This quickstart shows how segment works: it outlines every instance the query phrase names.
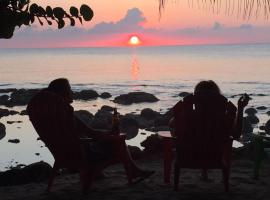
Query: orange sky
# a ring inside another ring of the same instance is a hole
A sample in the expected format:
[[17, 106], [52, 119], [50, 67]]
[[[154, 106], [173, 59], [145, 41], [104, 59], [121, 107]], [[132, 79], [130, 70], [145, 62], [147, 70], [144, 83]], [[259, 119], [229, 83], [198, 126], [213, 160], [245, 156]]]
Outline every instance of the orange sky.
[[[83, 26], [77, 23], [77, 28], [73, 29], [69, 27], [60, 31], [48, 30], [48, 26], [34, 26], [16, 31], [12, 40], [8, 41], [4, 41], [0, 40], [0, 47], [23, 47], [27, 46], [36, 47], [67, 47], [74, 46], [78, 47], [97, 46], [124, 46], [128, 44], [129, 36], [135, 34], [139, 35], [142, 41], [141, 45], [181, 45], [228, 43], [247, 43], [270, 42], [270, 22], [262, 16], [256, 19], [255, 16], [249, 20], [245, 20], [241, 17], [237, 17], [236, 14], [229, 16], [225, 14], [226, 8], [225, 4], [221, 8], [220, 14], [214, 14], [210, 8], [206, 8], [202, 9], [202, 5], [194, 2], [203, 2], [200, 0], [193, 0], [193, 6], [192, 5], [192, 0], [169, 0], [160, 20], [159, 21], [158, 0], [79, 0], [75, 1], [63, 0], [48, 0], [44, 1], [38, 0], [32, 0], [31, 3], [37, 3], [43, 6], [50, 5], [53, 7], [61, 6], [68, 10], [70, 6], [75, 6], [79, 7], [82, 4], [87, 4], [94, 10], [95, 16], [91, 22], [85, 22]], [[234, 0], [229, 0], [232, 2], [237, 2]]]

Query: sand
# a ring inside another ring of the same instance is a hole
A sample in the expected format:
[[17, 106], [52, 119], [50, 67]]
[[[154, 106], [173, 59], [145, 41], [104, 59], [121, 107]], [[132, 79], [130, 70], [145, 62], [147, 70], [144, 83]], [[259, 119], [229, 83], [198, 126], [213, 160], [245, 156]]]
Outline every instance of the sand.
[[46, 186], [46, 182], [7, 187], [0, 187], [0, 200], [30, 199], [47, 200], [62, 199], [74, 200], [81, 199], [91, 200], [108, 199], [122, 200], [127, 199], [133, 200], [136, 199], [150, 200], [154, 199], [158, 200], [173, 199], [202, 199], [225, 200], [229, 199], [250, 200], [270, 200], [270, 163], [269, 158], [264, 164], [261, 170], [261, 175], [258, 180], [252, 179], [253, 162], [246, 159], [238, 159], [233, 161], [232, 171], [230, 181], [231, 188], [229, 193], [225, 193], [221, 179], [221, 174], [220, 170], [211, 170], [209, 173], [209, 181], [201, 181], [199, 176], [200, 170], [191, 170], [187, 169], [183, 170], [180, 179], [180, 184], [179, 191], [175, 192], [171, 184], [167, 184], [163, 183], [163, 172], [162, 159], [154, 157], [147, 160], [142, 160], [138, 161], [139, 165], [145, 168], [156, 170], [156, 173], [148, 179], [133, 185], [128, 185], [122, 165], [109, 166], [105, 171], [107, 177], [95, 181], [88, 195], [82, 195], [78, 174], [66, 175], [59, 175], [56, 179], [51, 192], [45, 193]]

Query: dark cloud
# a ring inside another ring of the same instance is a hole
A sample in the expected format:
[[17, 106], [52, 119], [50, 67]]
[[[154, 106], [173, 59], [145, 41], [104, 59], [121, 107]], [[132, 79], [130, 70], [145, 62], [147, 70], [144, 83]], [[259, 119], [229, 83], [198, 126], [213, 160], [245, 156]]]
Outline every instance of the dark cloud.
[[137, 8], [133, 8], [133, 9], [128, 10], [126, 16], [122, 19], [116, 22], [108, 22], [110, 23], [104, 22], [100, 23], [90, 30], [88, 31], [91, 33], [107, 34], [110, 33], [122, 33], [138, 31], [142, 31], [144, 28], [142, 27], [142, 23], [146, 22], [146, 19], [141, 11]]

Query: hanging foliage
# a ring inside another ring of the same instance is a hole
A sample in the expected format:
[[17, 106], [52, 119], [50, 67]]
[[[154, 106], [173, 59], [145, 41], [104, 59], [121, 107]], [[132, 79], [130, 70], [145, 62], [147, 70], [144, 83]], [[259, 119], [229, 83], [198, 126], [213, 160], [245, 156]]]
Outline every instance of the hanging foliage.
[[59, 29], [63, 28], [69, 21], [68, 25], [73, 26], [75, 25], [77, 19], [82, 24], [84, 19], [84, 21], [90, 21], [94, 15], [93, 11], [90, 7], [86, 5], [82, 5], [79, 9], [73, 6], [69, 8], [69, 12], [65, 11], [63, 8], [59, 7], [52, 8], [50, 5], [45, 8], [35, 3], [31, 4], [29, 0], [0, 0], [0, 38], [4, 38], [8, 39], [12, 37], [16, 26], [20, 27], [23, 25], [29, 26], [36, 21], [42, 26], [45, 24], [52, 25], [54, 21], [58, 26]]
[[[248, 20], [252, 18], [259, 18], [257, 17], [262, 16], [266, 19], [268, 19], [270, 15], [270, 0], [186, 0], [184, 1], [188, 1], [189, 6], [193, 8], [195, 8], [216, 14], [224, 13], [225, 15], [229, 15], [229, 16], [233, 15], [244, 20]], [[159, 12], [161, 16], [161, 14], [168, 0], [159, 0]]]

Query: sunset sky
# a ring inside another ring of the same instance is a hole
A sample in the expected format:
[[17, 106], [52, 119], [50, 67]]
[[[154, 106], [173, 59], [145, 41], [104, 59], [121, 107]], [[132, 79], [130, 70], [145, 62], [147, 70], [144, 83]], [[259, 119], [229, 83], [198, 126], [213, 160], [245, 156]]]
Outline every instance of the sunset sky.
[[95, 16], [91, 22], [85, 22], [82, 27], [78, 22], [76, 27], [67, 27], [61, 30], [57, 30], [53, 27], [34, 25], [30, 27], [24, 27], [19, 30], [15, 31], [14, 37], [10, 40], [0, 40], [0, 48], [13, 47], [79, 47], [102, 46], [128, 46], [130, 37], [134, 35], [138, 36], [141, 40], [140, 45], [146, 46], [171, 45], [219, 44], [240, 43], [263, 43], [270, 42], [270, 21], [265, 19], [262, 15], [257, 18], [253, 17], [249, 20], [244, 19], [235, 13], [230, 15], [226, 14], [226, 6], [222, 5], [219, 14], [213, 13], [212, 9], [206, 7], [194, 0], [193, 5], [191, 0], [175, 0], [169, 1], [159, 20], [158, 0], [79, 0], [75, 1], [59, 0], [55, 1], [51, 0], [44, 1], [38, 0], [32, 0], [32, 3], [36, 2], [41, 5], [61, 6], [68, 10], [70, 5], [79, 7], [82, 4], [87, 4], [94, 10]]

